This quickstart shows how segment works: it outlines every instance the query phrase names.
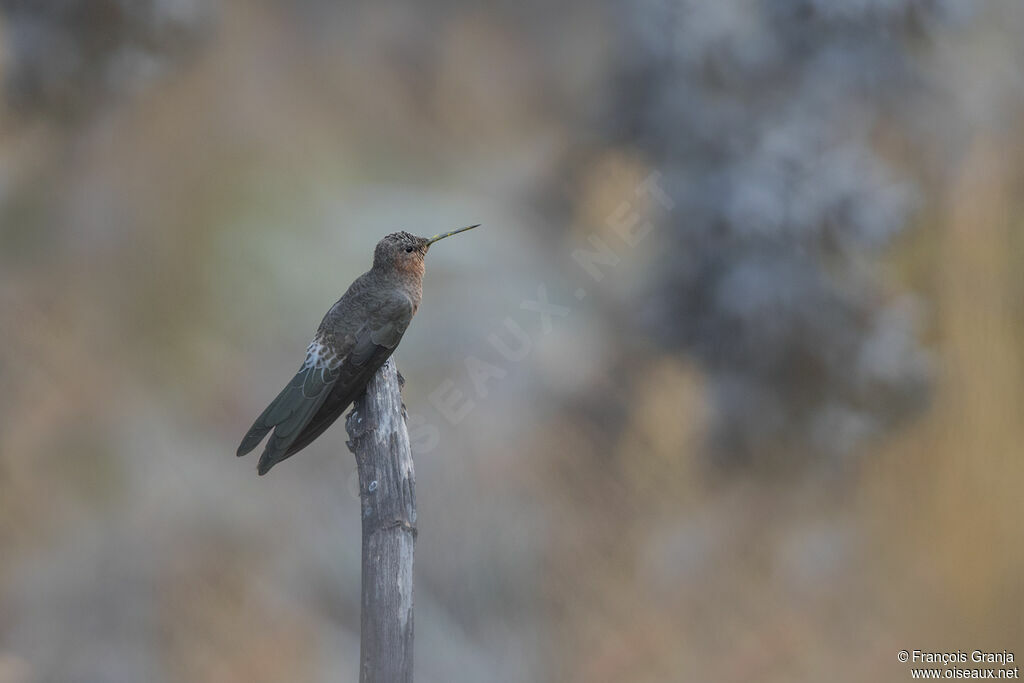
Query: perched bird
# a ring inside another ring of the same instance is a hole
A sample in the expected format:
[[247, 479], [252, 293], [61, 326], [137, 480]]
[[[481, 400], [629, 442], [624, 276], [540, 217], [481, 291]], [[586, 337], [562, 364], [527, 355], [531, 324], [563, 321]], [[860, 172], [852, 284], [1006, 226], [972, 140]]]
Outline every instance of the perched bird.
[[376, 244], [372, 268], [356, 279], [323, 318], [298, 373], [256, 420], [240, 444], [236, 455], [242, 456], [250, 452], [273, 430], [258, 464], [258, 474], [263, 475], [273, 466], [309, 445], [341, 415], [351, 403], [363, 393], [368, 382], [397, 346], [418, 308], [421, 298], [425, 256], [430, 246], [439, 240], [479, 226], [473, 225], [429, 238], [418, 237], [405, 232], [390, 233]]

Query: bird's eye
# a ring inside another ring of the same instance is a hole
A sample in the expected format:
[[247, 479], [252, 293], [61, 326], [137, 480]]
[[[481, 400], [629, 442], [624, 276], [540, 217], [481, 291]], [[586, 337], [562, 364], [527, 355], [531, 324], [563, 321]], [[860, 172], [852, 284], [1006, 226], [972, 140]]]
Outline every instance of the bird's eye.
[[412, 247], [408, 247], [405, 249], [406, 253], [412, 253], [414, 250], [414, 248]]

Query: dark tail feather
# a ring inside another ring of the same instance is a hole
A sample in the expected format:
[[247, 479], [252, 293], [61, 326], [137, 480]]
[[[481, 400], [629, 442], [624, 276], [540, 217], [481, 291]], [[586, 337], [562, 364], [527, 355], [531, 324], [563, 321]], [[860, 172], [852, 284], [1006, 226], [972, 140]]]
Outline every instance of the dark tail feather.
[[262, 475], [275, 464], [286, 457], [286, 451], [327, 398], [338, 375], [336, 370], [325, 370], [304, 366], [257, 419], [240, 444], [236, 455], [242, 456], [253, 450], [272, 429], [272, 434], [259, 461], [258, 472]]
[[280, 427], [275, 431], [274, 436], [268, 444], [258, 463], [258, 473], [262, 475], [269, 471], [276, 464], [290, 457], [307, 446], [328, 428], [345, 410], [353, 402], [354, 398], [345, 395], [353, 392], [346, 392], [342, 387], [336, 386], [311, 419], [297, 434], [286, 434], [287, 440], [282, 440], [279, 445], [275, 445]]
[[258, 463], [257, 471], [260, 476], [264, 475], [275, 465], [288, 457], [288, 454], [278, 454], [280, 453], [271, 454], [265, 450]]
[[297, 403], [287, 417], [277, 423], [260, 458], [257, 470], [260, 475], [266, 474], [274, 465], [284, 460], [293, 453], [290, 448], [319, 409], [329, 394], [329, 389], [324, 389], [315, 400], [303, 399]]
[[236, 455], [240, 457], [245, 455], [252, 451], [263, 439], [273, 426], [268, 426], [257, 421], [245, 436], [237, 450]]
[[319, 436], [344, 413], [347, 408], [357, 396], [343, 396], [336, 390], [324, 403], [312, 420], [289, 447], [285, 457], [288, 457], [298, 452], [307, 446]]
[[243, 439], [235, 454], [240, 457], [246, 455], [254, 449], [273, 428], [276, 425], [268, 419], [284, 395], [288, 393], [291, 388], [290, 384], [273, 400], [254, 422], [252, 426]]

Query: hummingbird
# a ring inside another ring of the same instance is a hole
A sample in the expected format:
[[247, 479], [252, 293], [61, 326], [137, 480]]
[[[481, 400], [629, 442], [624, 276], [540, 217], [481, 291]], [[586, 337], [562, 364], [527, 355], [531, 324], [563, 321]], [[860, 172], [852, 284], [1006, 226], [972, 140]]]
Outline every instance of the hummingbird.
[[263, 476], [276, 464], [305, 448], [329, 427], [362, 394], [373, 375], [395, 350], [420, 304], [425, 257], [431, 245], [450, 236], [475, 228], [477, 224], [426, 238], [403, 232], [390, 233], [376, 244], [371, 269], [354, 280], [345, 293], [327, 312], [307, 350], [300, 370], [256, 420], [240, 444], [236, 455], [243, 456], [250, 452], [273, 430], [258, 463], [258, 473]]

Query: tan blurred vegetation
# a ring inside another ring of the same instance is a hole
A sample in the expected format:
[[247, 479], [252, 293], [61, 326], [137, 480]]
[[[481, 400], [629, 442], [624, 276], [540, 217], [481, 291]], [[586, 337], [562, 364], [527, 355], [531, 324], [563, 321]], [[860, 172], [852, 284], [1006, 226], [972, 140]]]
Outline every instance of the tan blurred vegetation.
[[[892, 276], [927, 292], [936, 312], [932, 340], [941, 373], [929, 411], [903, 432], [868, 454], [847, 475], [857, 482], [849, 487], [817, 472], [780, 481], [728, 482], [709, 487], [694, 449], [701, 423], [700, 380], [696, 372], [678, 364], [652, 364], [649, 376], [639, 372], [628, 403], [635, 410], [611, 466], [582, 484], [574, 478], [598, 444], [562, 443], [553, 451], [581, 453], [560, 465], [559, 525], [549, 589], [559, 617], [562, 649], [575, 655], [562, 662], [556, 679], [588, 681], [740, 680], [901, 680], [910, 674], [893, 664], [897, 650], [923, 642], [936, 651], [984, 647], [1014, 651], [1024, 631], [1020, 607], [1024, 604], [1024, 503], [1019, 490], [1024, 477], [1022, 405], [1024, 332], [1020, 190], [1024, 169], [1019, 127], [1009, 140], [979, 135], [951, 186], [935, 194], [942, 198], [894, 254]], [[668, 406], [685, 405], [682, 421]]]
[[[428, 395], [443, 378], [461, 378], [463, 357], [488, 349], [483, 339], [543, 283], [571, 292], [569, 251], [592, 233], [607, 234], [606, 218], [648, 168], [641, 154], [623, 145], [574, 138], [610, 60], [604, 16], [581, 8], [526, 28], [516, 13], [447, 5], [442, 19], [398, 3], [359, 5], [344, 17], [305, 21], [278, 3], [224, 2], [212, 36], [178, 68], [70, 125], [7, 111], [0, 121], [0, 681], [354, 681], [358, 658], [358, 503], [347, 490], [354, 469], [340, 427], [267, 478], [256, 478], [254, 461], [234, 459], [235, 442], [297, 361], [322, 313], [366, 265], [375, 240], [395, 228], [426, 234], [481, 219], [487, 230], [430, 255], [423, 308], [398, 352], [409, 409], [441, 428], [440, 447], [417, 456], [421, 526], [417, 553], [417, 666], [421, 681], [898, 681], [910, 676], [897, 650], [1010, 650], [1024, 659], [1024, 458], [1024, 276], [1024, 117], [1003, 111], [1003, 125], [971, 127], [955, 169], [936, 172], [886, 134], [880, 150], [923, 179], [922, 207], [879, 271], [887, 294], [918, 293], [937, 374], [927, 410], [839, 466], [723, 473], [701, 456], [712, 408], [699, 364], [632, 338], [614, 307], [644, 281], [652, 244], [631, 253], [599, 300], [589, 299], [549, 337], [536, 332], [537, 349], [456, 427], [431, 412]], [[566, 217], [530, 203], [553, 187], [570, 199]], [[979, 30], [968, 39], [986, 47], [991, 34]], [[633, 355], [611, 360], [613, 346]]]

